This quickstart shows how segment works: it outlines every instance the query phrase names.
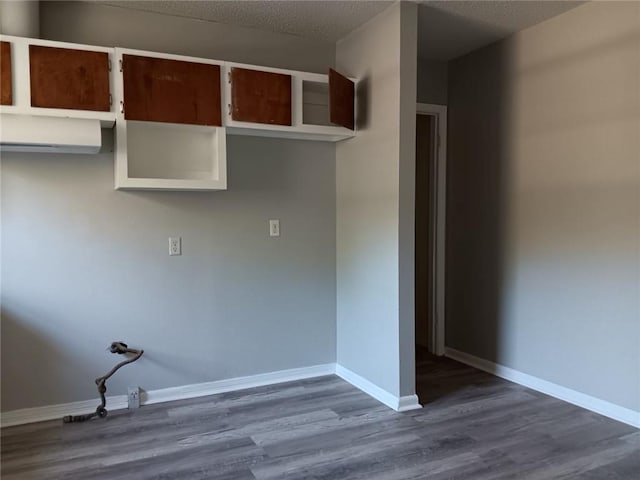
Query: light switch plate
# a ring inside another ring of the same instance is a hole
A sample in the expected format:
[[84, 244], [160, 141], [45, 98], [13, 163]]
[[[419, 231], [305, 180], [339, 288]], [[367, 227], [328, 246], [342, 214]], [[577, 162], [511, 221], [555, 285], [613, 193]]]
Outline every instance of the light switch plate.
[[273, 237], [279, 237], [280, 235], [280, 229], [279, 220], [277, 219], [271, 219], [273, 220], [269, 220], [269, 226], [270, 236]]

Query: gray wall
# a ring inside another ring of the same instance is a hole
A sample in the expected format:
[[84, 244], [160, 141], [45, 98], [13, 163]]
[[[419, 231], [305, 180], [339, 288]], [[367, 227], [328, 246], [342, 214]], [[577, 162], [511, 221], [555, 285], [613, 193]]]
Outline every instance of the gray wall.
[[37, 0], [20, 2], [16, 1], [0, 0], [0, 33], [5, 35], [22, 36], [35, 38], [39, 37], [39, 3]]
[[[415, 84], [416, 74], [415, 5], [397, 3], [337, 44], [336, 67], [360, 79], [358, 117], [359, 129], [358, 136], [336, 146], [337, 199], [337, 362], [394, 395], [413, 394], [415, 374], [413, 352], [413, 166], [415, 154]], [[410, 243], [407, 257], [401, 258], [401, 242]], [[409, 299], [400, 295], [399, 286], [402, 281], [408, 289]], [[410, 49], [406, 56], [401, 54], [401, 44]], [[411, 263], [411, 271], [404, 270], [406, 260]], [[401, 139], [408, 143], [401, 150]], [[399, 209], [409, 207], [401, 216]], [[401, 26], [405, 26], [407, 31], [401, 33]], [[412, 378], [401, 378], [405, 373]]]
[[[326, 143], [228, 136], [228, 191], [219, 192], [114, 192], [111, 132], [105, 132], [105, 151], [95, 156], [71, 155], [2, 154], [2, 411], [96, 398], [94, 378], [104, 373], [118, 359], [104, 350], [111, 341], [120, 339], [146, 350], [143, 359], [119, 372], [109, 383], [109, 394], [125, 394], [127, 384], [155, 389], [332, 362], [336, 359], [335, 294], [335, 145]], [[132, 47], [320, 71], [333, 63], [335, 46], [294, 37], [90, 4], [42, 4], [41, 17], [43, 38]], [[183, 256], [169, 258], [167, 237], [182, 236]], [[281, 220], [281, 238], [268, 237], [268, 222], [273, 217]]]
[[447, 252], [447, 345], [630, 409], [640, 410], [640, 136], [640, 3], [592, 2], [524, 31], [510, 38], [450, 63]]
[[427, 103], [445, 105], [447, 104], [448, 90], [448, 62], [418, 59], [417, 66], [417, 101], [420, 103]]

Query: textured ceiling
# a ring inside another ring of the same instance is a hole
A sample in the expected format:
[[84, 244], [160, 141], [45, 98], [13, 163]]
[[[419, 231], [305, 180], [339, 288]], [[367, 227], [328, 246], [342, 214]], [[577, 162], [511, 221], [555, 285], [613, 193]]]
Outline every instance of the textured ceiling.
[[[99, 3], [159, 13], [256, 28], [326, 41], [335, 42], [372, 18], [389, 6], [393, 1], [377, 0], [265, 0], [201, 1], [135, 0], [122, 1], [106, 0]], [[418, 51], [420, 59], [449, 60], [564, 12], [584, 2], [576, 1], [496, 1], [486, 0], [464, 1], [448, 1], [418, 0], [419, 6], [419, 32]]]

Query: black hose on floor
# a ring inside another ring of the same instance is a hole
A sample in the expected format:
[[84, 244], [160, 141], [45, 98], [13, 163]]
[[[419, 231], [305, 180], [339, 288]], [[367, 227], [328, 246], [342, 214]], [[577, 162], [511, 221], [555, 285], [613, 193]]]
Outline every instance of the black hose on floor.
[[106, 381], [122, 367], [139, 359], [145, 351], [128, 348], [124, 342], [118, 341], [111, 344], [109, 348], [111, 353], [121, 354], [134, 354], [134, 356], [123, 361], [114, 366], [107, 374], [95, 380], [101, 400], [101, 404], [97, 407], [95, 412], [88, 414], [74, 416], [68, 415], [63, 418], [63, 423], [68, 423], [83, 422], [91, 419], [97, 416], [103, 418], [107, 416], [108, 412], [106, 408]]

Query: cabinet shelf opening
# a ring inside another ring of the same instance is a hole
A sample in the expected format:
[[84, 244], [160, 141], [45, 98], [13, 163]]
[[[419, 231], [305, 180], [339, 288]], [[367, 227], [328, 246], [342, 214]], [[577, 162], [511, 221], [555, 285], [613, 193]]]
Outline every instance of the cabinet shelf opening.
[[302, 85], [303, 117], [302, 122], [305, 125], [334, 126], [329, 120], [329, 88], [328, 83], [303, 80]]
[[127, 144], [128, 178], [137, 178], [191, 180], [220, 180], [220, 163], [217, 157], [218, 145], [221, 135], [218, 128], [201, 126], [139, 121], [127, 121]]

